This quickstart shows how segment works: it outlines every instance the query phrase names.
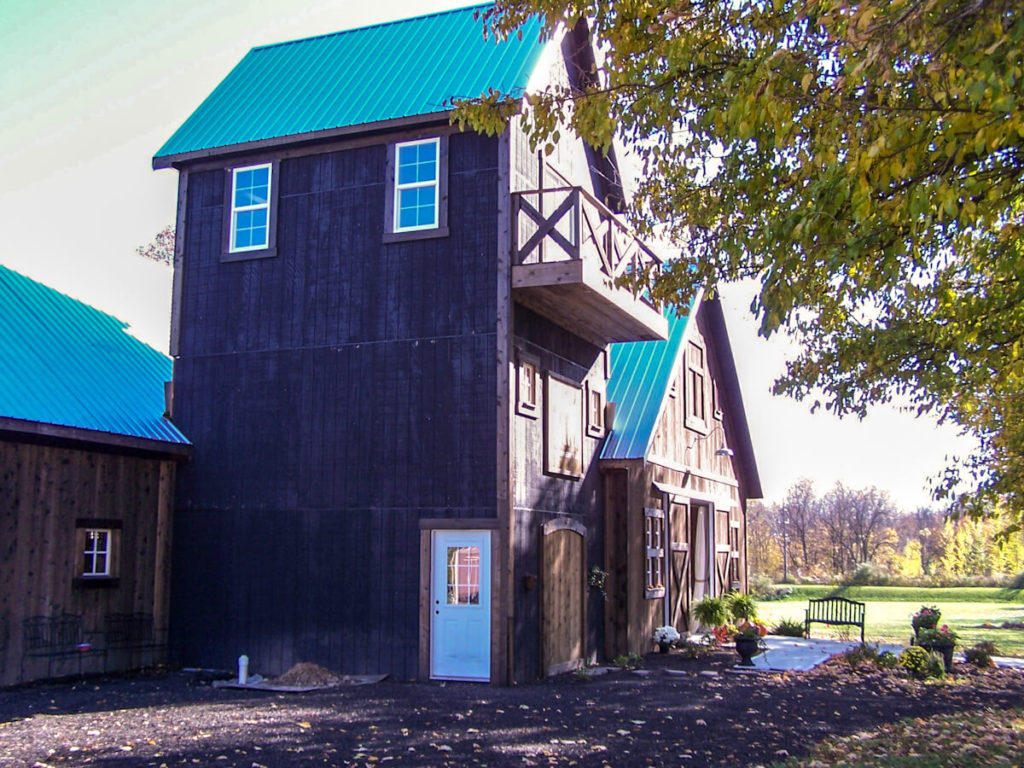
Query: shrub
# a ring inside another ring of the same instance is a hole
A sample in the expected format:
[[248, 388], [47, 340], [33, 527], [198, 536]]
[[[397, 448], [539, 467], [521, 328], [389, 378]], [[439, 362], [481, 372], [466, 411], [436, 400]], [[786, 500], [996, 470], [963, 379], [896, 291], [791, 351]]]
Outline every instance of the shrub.
[[899, 661], [891, 651], [879, 652], [877, 645], [873, 646], [865, 643], [844, 653], [842, 657], [854, 670], [864, 663], [887, 669], [895, 667]]
[[795, 619], [786, 618], [779, 621], [772, 630], [772, 634], [791, 637], [804, 637], [805, 624]]
[[968, 663], [972, 664], [978, 667], [994, 667], [995, 663], [991, 657], [999, 654], [998, 649], [994, 643], [989, 641], [982, 641], [969, 648], [965, 649], [963, 653]]
[[615, 658], [614, 664], [624, 670], [631, 670], [641, 668], [643, 665], [643, 659], [637, 653], [631, 653], [627, 655], [621, 655]]
[[869, 664], [874, 665], [878, 664], [880, 654], [877, 647], [863, 643], [858, 646], [842, 654], [842, 657], [852, 669], [856, 669], [862, 664]]
[[742, 619], [749, 621], [754, 621], [757, 617], [756, 601], [749, 595], [736, 592], [730, 592], [725, 598], [731, 617], [737, 622]]
[[693, 611], [694, 618], [703, 626], [709, 628], [713, 628], [725, 624], [729, 616], [729, 611], [724, 599], [711, 596], [707, 596], [703, 598], [694, 606]]
[[891, 578], [887, 571], [872, 563], [868, 562], [858, 564], [853, 572], [844, 578], [843, 583], [852, 586], [886, 586], [890, 584]]
[[897, 666], [898, 662], [897, 656], [891, 651], [885, 651], [877, 655], [875, 662], [878, 666], [887, 669], [891, 669]]
[[748, 586], [748, 592], [758, 600], [771, 600], [775, 592], [775, 588], [773, 582], [768, 576], [761, 574], [757, 574], [750, 578]]
[[910, 676], [916, 679], [941, 678], [945, 675], [944, 667], [941, 655], [929, 652], [919, 646], [911, 646], [903, 651], [898, 658], [899, 665], [905, 668]]
[[685, 642], [680, 644], [681, 651], [680, 655], [683, 659], [690, 660], [695, 660], [703, 657], [707, 655], [711, 652], [710, 646], [702, 644], [690, 642]]

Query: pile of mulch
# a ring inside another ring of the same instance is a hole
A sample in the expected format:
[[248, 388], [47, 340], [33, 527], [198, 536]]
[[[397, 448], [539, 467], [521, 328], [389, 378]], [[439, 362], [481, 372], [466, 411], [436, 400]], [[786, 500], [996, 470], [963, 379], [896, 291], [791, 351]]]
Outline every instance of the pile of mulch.
[[364, 687], [336, 687], [301, 695], [218, 689], [194, 684], [190, 676], [178, 673], [31, 686], [0, 692], [0, 766], [144, 766], [207, 765], [246, 768], [281, 768], [333, 765], [499, 766], [759, 766], [803, 753], [829, 735], [847, 735], [902, 718], [1024, 706], [1024, 672], [1008, 669], [979, 670], [958, 664], [955, 677], [939, 685], [911, 681], [899, 671], [832, 661], [809, 672], [736, 676], [727, 672], [737, 661], [734, 652], [717, 651], [700, 660], [685, 660], [679, 652], [647, 656], [641, 673], [617, 669], [601, 676], [565, 675], [541, 682], [505, 688], [463, 683], [384, 682]]
[[318, 686], [329, 687], [340, 683], [341, 677], [318, 665], [306, 662], [299, 662], [282, 675], [274, 679], [277, 684], [288, 686]]

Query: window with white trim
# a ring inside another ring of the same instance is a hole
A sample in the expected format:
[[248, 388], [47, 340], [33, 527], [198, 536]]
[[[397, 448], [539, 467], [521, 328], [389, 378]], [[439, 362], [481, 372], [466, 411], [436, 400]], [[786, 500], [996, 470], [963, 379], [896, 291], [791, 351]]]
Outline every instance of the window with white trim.
[[271, 217], [272, 163], [236, 168], [232, 170], [229, 252], [234, 253], [269, 249], [270, 245], [271, 231]]
[[108, 529], [87, 528], [85, 532], [85, 542], [81, 575], [85, 577], [107, 577], [111, 575], [111, 566], [113, 531]]
[[521, 415], [536, 418], [538, 414], [538, 381], [539, 361], [535, 358], [519, 353], [517, 384], [516, 411]]
[[587, 413], [587, 434], [592, 437], [602, 437], [605, 432], [605, 401], [603, 387], [592, 381], [587, 381], [587, 399], [586, 403]]
[[646, 578], [645, 595], [649, 599], [665, 596], [664, 569], [665, 553], [664, 544], [665, 536], [664, 513], [661, 509], [647, 508], [643, 511], [645, 516]]
[[440, 140], [436, 138], [395, 144], [394, 233], [430, 229], [436, 229], [439, 225]]

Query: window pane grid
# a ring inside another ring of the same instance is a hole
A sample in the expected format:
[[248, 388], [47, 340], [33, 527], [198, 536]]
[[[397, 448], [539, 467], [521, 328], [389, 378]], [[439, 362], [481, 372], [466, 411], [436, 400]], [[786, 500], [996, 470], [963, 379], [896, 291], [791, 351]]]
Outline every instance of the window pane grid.
[[480, 589], [479, 547], [447, 547], [447, 578], [446, 599], [447, 605], [479, 605]]
[[83, 575], [90, 576], [102, 576], [109, 575], [110, 531], [102, 529], [87, 529], [86, 534], [84, 554]]
[[265, 165], [237, 169], [233, 172], [232, 207], [232, 226], [230, 251], [252, 250], [266, 248], [269, 243], [269, 219], [271, 176], [271, 165]]
[[438, 192], [439, 142], [435, 138], [427, 141], [396, 145], [395, 203], [395, 231], [434, 228], [438, 227]]

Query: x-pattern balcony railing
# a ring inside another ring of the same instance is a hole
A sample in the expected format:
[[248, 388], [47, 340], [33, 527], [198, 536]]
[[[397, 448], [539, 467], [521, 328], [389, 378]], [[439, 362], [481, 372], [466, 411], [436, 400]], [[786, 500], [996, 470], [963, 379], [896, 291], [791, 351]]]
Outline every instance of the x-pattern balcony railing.
[[[661, 261], [630, 229], [621, 219], [594, 197], [579, 187], [559, 187], [541, 190], [522, 191], [513, 194], [513, 265], [542, 264], [563, 261], [596, 259], [601, 271], [616, 286], [621, 285], [620, 278], [630, 274], [636, 274], [650, 265], [659, 266]], [[644, 290], [635, 297], [654, 309], [653, 304]]]

